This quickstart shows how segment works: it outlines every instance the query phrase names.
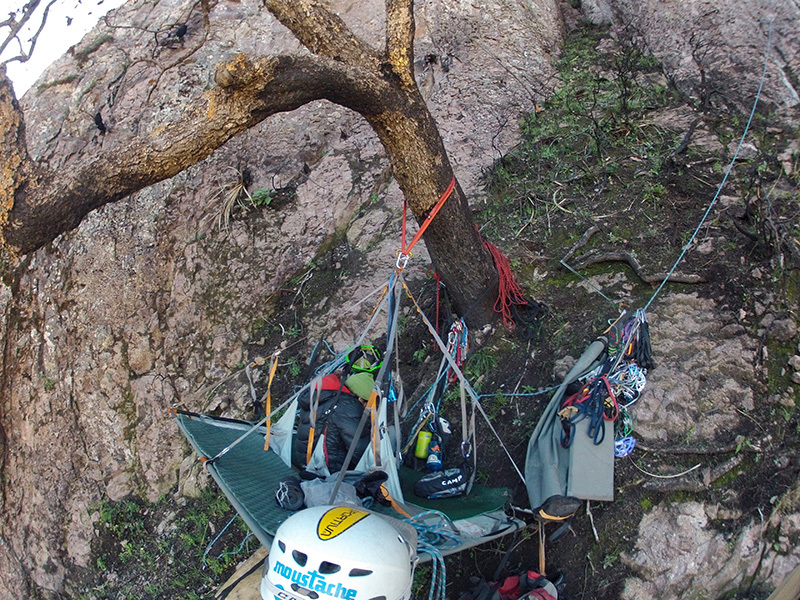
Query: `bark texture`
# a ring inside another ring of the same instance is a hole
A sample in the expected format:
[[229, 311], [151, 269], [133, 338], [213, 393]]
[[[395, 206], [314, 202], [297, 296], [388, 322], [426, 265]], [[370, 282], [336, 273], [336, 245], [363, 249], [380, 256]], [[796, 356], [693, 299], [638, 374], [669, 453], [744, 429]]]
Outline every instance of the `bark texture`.
[[[4, 171], [27, 174], [7, 181], [5, 203], [0, 205], [0, 240], [11, 255], [25, 255], [78, 226], [88, 213], [143, 188], [173, 176], [205, 158], [230, 139], [276, 113], [291, 111], [312, 101], [325, 99], [360, 113], [372, 125], [390, 156], [394, 173], [416, 219], [422, 221], [454, 175], [437, 128], [415, 81], [413, 62], [414, 17], [412, 0], [393, 0], [387, 3], [385, 47], [379, 52], [357, 37], [338, 16], [312, 0], [292, 2], [266, 0], [265, 6], [311, 53], [300, 56], [251, 56], [241, 53], [216, 68], [215, 86], [181, 108], [176, 116], [141, 136], [115, 136], [112, 131], [100, 131], [103, 144], [86, 147], [56, 167], [28, 159], [19, 143], [3, 146]], [[468, 312], [473, 324], [491, 321], [495, 279], [493, 263], [473, 231], [465, 194], [460, 188], [430, 228], [428, 250], [450, 289], [458, 312]], [[13, 113], [8, 134], [19, 141], [24, 124], [12, 96], [4, 101], [5, 110]]]

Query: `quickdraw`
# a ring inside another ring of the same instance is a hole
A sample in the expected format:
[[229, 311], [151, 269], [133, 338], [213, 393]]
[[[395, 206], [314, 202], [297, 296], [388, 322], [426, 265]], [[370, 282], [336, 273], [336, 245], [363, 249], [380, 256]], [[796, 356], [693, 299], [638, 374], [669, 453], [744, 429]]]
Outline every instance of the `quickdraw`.
[[[463, 318], [461, 318], [453, 322], [448, 337], [447, 351], [453, 358], [460, 369], [466, 361], [469, 351], [469, 335], [467, 326]], [[459, 379], [457, 375], [448, 365], [448, 382], [453, 383]]]
[[615, 441], [615, 447], [614, 451], [615, 457], [620, 458], [627, 456], [632, 452], [635, 447], [636, 442], [635, 438], [628, 436]]
[[619, 368], [608, 376], [609, 381], [611, 385], [615, 395], [620, 400], [620, 405], [627, 408], [633, 405], [639, 398], [646, 384], [646, 371], [642, 369], [634, 362], [622, 364]]
[[653, 364], [649, 333], [644, 310], [637, 310], [633, 318], [621, 327], [624, 312], [614, 321], [604, 333], [607, 344], [608, 359], [588, 376], [588, 380], [580, 392], [564, 400], [558, 414], [562, 422], [561, 445], [566, 448], [572, 444], [576, 423], [589, 418], [588, 434], [598, 446], [605, 438], [605, 422], [614, 422], [615, 456], [625, 456], [632, 451], [636, 441], [631, 435], [633, 431], [633, 419], [627, 409], [637, 402], [645, 387], [647, 370]]

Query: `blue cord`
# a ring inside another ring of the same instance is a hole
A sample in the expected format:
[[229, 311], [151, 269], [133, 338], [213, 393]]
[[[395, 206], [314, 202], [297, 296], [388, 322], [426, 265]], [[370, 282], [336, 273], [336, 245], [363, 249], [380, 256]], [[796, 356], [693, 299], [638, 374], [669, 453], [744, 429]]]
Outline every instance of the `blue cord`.
[[619, 458], [624, 457], [628, 455], [632, 452], [635, 447], [636, 441], [632, 436], [628, 436], [616, 441], [615, 442], [614, 456]]
[[431, 556], [432, 571], [430, 588], [428, 600], [446, 600], [446, 569], [443, 556], [439, 550], [434, 546], [425, 542], [418, 540], [417, 547], [418, 552], [425, 552]]
[[745, 128], [733, 157], [716, 192], [703, 217], [673, 266], [643, 309], [645, 312], [662, 289], [681, 261], [698, 234], [715, 204], [732, 170], [750, 127], [761, 95], [766, 76], [770, 53], [774, 19], [770, 21], [765, 59], [761, 78], [753, 105]]
[[[441, 551], [441, 547], [456, 547], [461, 543], [457, 534], [453, 533], [448, 526], [449, 520], [443, 513], [432, 510], [428, 510], [403, 520], [412, 525], [418, 533], [417, 548], [418, 554], [423, 552], [431, 556], [432, 566], [432, 574], [430, 590], [428, 600], [446, 600], [446, 570], [443, 556]], [[425, 519], [432, 518], [437, 520], [432, 523], [426, 523]]]
[[238, 548], [234, 551], [230, 552], [224, 552], [217, 556], [217, 561], [226, 556], [233, 555], [237, 555], [241, 553], [245, 545], [250, 538], [254, 535], [252, 532], [248, 532]]
[[209, 566], [208, 565], [206, 558], [211, 549], [235, 520], [238, 515], [239, 514], [235, 514], [220, 532], [209, 544], [206, 548], [204, 552], [202, 557], [202, 561], [205, 566]]
[[529, 393], [512, 393], [498, 392], [491, 394], [479, 394], [478, 398], [496, 397], [498, 393], [505, 397], [532, 397], [548, 393], [558, 389], [559, 386], [552, 386], [547, 388], [546, 388]]

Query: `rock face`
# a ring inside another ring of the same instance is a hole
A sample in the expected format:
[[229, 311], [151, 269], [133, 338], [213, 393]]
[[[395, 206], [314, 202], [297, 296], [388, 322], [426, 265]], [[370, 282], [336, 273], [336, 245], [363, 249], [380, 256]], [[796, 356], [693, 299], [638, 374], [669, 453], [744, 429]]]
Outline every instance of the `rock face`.
[[668, 440], [681, 440], [687, 445], [716, 443], [720, 446], [730, 445], [734, 439], [714, 439], [736, 430], [743, 417], [741, 412], [754, 410], [756, 373], [754, 367], [758, 343], [745, 333], [745, 328], [736, 321], [734, 315], [719, 314], [713, 301], [682, 294], [671, 295], [669, 304], [654, 314], [651, 326], [659, 341], [659, 354], [664, 357], [650, 375], [641, 399], [635, 406], [637, 433], [645, 442], [656, 446]]
[[[167, 412], [173, 404], [200, 411], [215, 403], [213, 388], [248, 358], [253, 323], [269, 314], [271, 302], [288, 278], [303, 272], [336, 235], [367, 255], [376, 268], [332, 292], [325, 304], [332, 307], [363, 297], [384, 282], [398, 246], [401, 198], [380, 145], [361, 117], [321, 102], [271, 120], [234, 139], [195, 168], [90, 215], [79, 228], [21, 263], [10, 286], [0, 286], [3, 379], [0, 391], [0, 599], [74, 596], [76, 576], [88, 565], [98, 502], [135, 493], [153, 500], [177, 488], [191, 494], [192, 462]], [[140, 0], [118, 10], [54, 66], [23, 99], [30, 155], [55, 164], [83, 145], [104, 143], [91, 118], [101, 110], [110, 134], [132, 125], [134, 111], [148, 110], [142, 132], [158, 130], [159, 120], [181, 103], [201, 94], [212, 79], [215, 64], [239, 52], [299, 52], [298, 43], [254, 0], [211, 2], [207, 30], [198, 3], [167, 0], [155, 3]], [[517, 122], [555, 87], [551, 64], [564, 30], [555, 0], [472, 2], [416, 2], [418, 82], [438, 122], [461, 184], [477, 198], [481, 173], [519, 140]], [[700, 60], [716, 93], [711, 100], [746, 106], [755, 92], [770, 26], [773, 46], [764, 95], [775, 108], [797, 105], [797, 3], [736, 0], [709, 2], [583, 0], [585, 13], [633, 26], [682, 90], [701, 98]], [[654, 445], [664, 440], [662, 415], [669, 414], [667, 434], [694, 442], [731, 443], [712, 434], [742, 421], [742, 410], [758, 401], [751, 362], [757, 347], [731, 316], [708, 300], [689, 295], [666, 298], [653, 314], [653, 329], [661, 335], [660, 362], [636, 411], [644, 441]], [[726, 538], [712, 526], [726, 516], [713, 505], [657, 505], [639, 525], [640, 543], [623, 557], [635, 574], [626, 587], [626, 598], [688, 598], [694, 588], [722, 589], [755, 572], [765, 525], [755, 521]], [[767, 526], [779, 535], [760, 561], [759, 580], [778, 581], [798, 559], [798, 492], [787, 493]], [[236, 207], [228, 229], [217, 226], [226, 189], [247, 169], [252, 177], [251, 191], [279, 189], [270, 207]], [[357, 34], [376, 45], [381, 38], [383, 9], [376, 0], [332, 3]], [[336, 310], [309, 338], [325, 330], [334, 343], [351, 340], [357, 318]], [[185, 21], [190, 28], [183, 45], [156, 45], [151, 32]], [[690, 384], [673, 386], [680, 373], [667, 365], [692, 366], [704, 375]], [[762, 324], [772, 336], [797, 338], [781, 321]], [[721, 329], [724, 351], [703, 343], [707, 331]], [[664, 564], [677, 565], [676, 591]], [[680, 550], [668, 556], [658, 553], [665, 546]], [[713, 413], [714, 422], [698, 420], [698, 415]]]
[[[726, 521], [725, 515], [720, 516], [717, 507], [690, 502], [670, 505], [659, 505], [643, 518], [639, 526], [639, 539], [634, 551], [623, 556], [625, 562], [641, 574], [641, 578], [632, 578], [627, 581], [622, 597], [628, 600], [660, 599], [664, 600], [681, 599], [698, 600], [708, 597], [708, 590], [734, 589], [746, 584], [756, 577], [772, 576], [777, 582], [782, 581], [800, 560], [796, 542], [800, 533], [796, 516], [786, 519], [777, 511], [770, 523], [752, 523], [732, 534], [722, 533], [712, 526], [712, 521]], [[771, 547], [764, 535], [769, 526], [777, 526], [782, 542]]]
[[749, 111], [757, 91], [766, 60], [767, 68], [762, 101], [771, 109], [790, 109], [800, 104], [800, 43], [796, 34], [800, 8], [796, 2], [774, 2], [770, 0], [643, 0], [584, 0], [581, 4], [583, 14], [596, 23], [612, 22], [625, 30], [623, 34], [648, 49], [662, 62], [666, 73], [682, 91], [702, 102], [708, 97], [709, 101], [721, 106], [737, 107]]
[[[208, 391], [246, 359], [253, 322], [266, 315], [284, 280], [308, 266], [323, 244], [342, 232], [376, 264], [392, 267], [399, 238], [400, 196], [379, 143], [360, 116], [319, 102], [271, 120], [233, 140], [202, 163], [180, 175], [90, 215], [77, 230], [30, 257], [19, 269], [12, 288], [3, 287], [3, 384], [0, 405], [2, 473], [0, 598], [53, 597], [74, 592], [74, 576], [88, 565], [97, 502], [136, 493], [153, 500], [176, 488], [185, 448], [167, 412], [174, 403], [197, 411], [209, 407]], [[173, 107], [204, 92], [218, 62], [238, 52], [299, 52], [299, 44], [254, 0], [212, 2], [207, 31], [197, 3], [176, 1], [131, 3], [116, 11], [49, 70], [23, 100], [31, 156], [54, 164], [82, 145], [104, 143], [90, 116], [101, 110], [110, 135], [127, 128], [144, 109], [151, 116], [140, 126], [152, 133]], [[551, 58], [564, 34], [560, 14], [553, 0], [530, 2], [495, 2], [479, 7], [467, 2], [417, 2], [419, 82], [438, 121], [462, 187], [476, 191], [482, 171], [518, 141], [518, 120], [553, 89]], [[252, 174], [251, 190], [281, 189], [270, 207], [236, 208], [228, 229], [217, 227], [227, 185], [236, 182], [245, 168]], [[360, 36], [377, 45], [383, 28], [381, 3], [367, 0], [333, 6]], [[155, 45], [151, 31], [185, 20], [190, 28], [182, 45]], [[372, 290], [386, 272], [358, 280], [358, 285]], [[341, 302], [362, 291], [351, 287], [339, 293]], [[345, 327], [339, 338], [351, 339]]]
[[[733, 473], [744, 458], [738, 451], [729, 459], [716, 458], [746, 444], [742, 439], [733, 440], [736, 431], [748, 432], [748, 446], [758, 453], [772, 442], [769, 432], [751, 424], [748, 414], [755, 409], [754, 402], [766, 402], [756, 369], [758, 341], [750, 336], [734, 315], [725, 313], [714, 301], [687, 294], [673, 294], [662, 300], [651, 316], [651, 335], [657, 340], [658, 364], [648, 375], [648, 383], [639, 401], [630, 408], [635, 420], [635, 435], [640, 446], [669, 461], [678, 459], [682, 453], [690, 455], [698, 467], [663, 486], [668, 479], [644, 481], [644, 488], [665, 491], [709, 491], [718, 478]], [[637, 574], [626, 581], [622, 598], [629, 600], [700, 600], [721, 592], [761, 585], [767, 580], [777, 586], [800, 561], [799, 481], [784, 494], [772, 499], [772, 515], [747, 514], [738, 509], [725, 508], [714, 502], [663, 502], [646, 513], [639, 524], [636, 546], [622, 555], [623, 562]], [[775, 468], [786, 467], [791, 457], [783, 455]]]

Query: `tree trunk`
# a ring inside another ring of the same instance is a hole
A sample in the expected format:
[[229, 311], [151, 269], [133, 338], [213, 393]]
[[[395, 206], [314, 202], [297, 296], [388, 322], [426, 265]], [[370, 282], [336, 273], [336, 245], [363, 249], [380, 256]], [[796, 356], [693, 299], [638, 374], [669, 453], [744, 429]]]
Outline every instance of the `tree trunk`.
[[[455, 305], [456, 312], [467, 319], [470, 325], [482, 325], [494, 319], [493, 307], [497, 290], [497, 274], [490, 255], [484, 248], [474, 224], [465, 194], [456, 180], [455, 189], [431, 222], [423, 236], [434, 266], [439, 272]], [[438, 199], [454, 178], [453, 172], [439, 134], [432, 117], [417, 91], [408, 100], [407, 108], [398, 112], [387, 112], [367, 119], [380, 138], [392, 161], [393, 171], [419, 225], [425, 221]]]

